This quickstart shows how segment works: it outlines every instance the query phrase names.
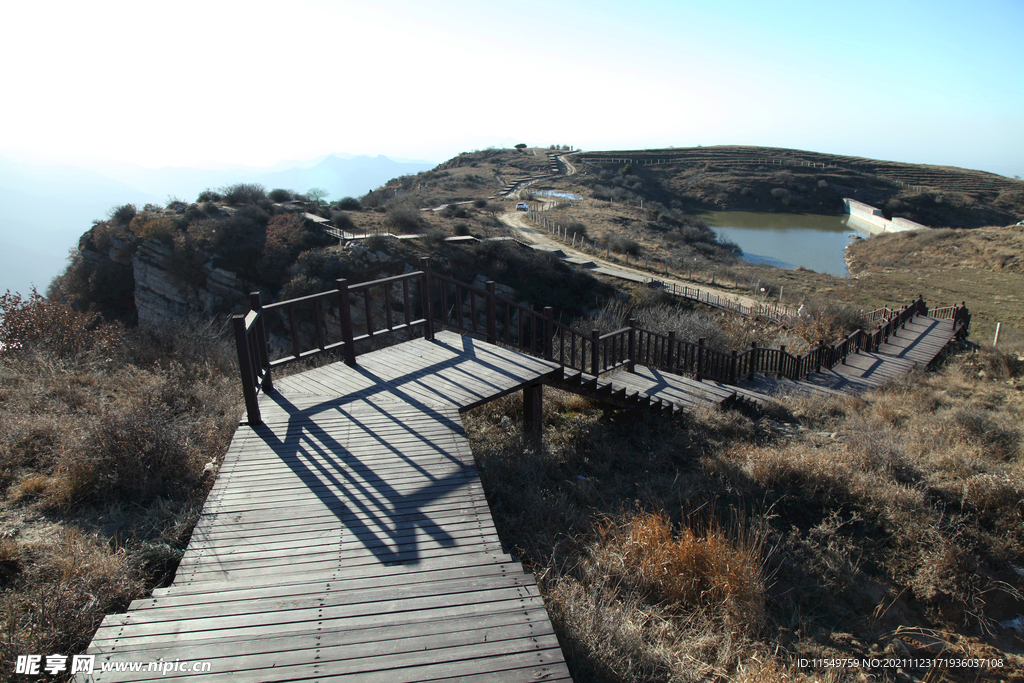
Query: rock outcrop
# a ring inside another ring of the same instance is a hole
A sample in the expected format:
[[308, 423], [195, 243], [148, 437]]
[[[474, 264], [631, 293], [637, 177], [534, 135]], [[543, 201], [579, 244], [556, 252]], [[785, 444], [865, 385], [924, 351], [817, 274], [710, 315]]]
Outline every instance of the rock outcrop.
[[160, 240], [148, 240], [139, 244], [132, 261], [135, 279], [134, 295], [136, 308], [140, 322], [163, 323], [173, 323], [193, 317], [228, 313], [245, 305], [247, 289], [235, 273], [213, 267], [211, 261], [203, 265], [201, 285], [185, 281], [174, 272], [174, 252], [172, 246]]

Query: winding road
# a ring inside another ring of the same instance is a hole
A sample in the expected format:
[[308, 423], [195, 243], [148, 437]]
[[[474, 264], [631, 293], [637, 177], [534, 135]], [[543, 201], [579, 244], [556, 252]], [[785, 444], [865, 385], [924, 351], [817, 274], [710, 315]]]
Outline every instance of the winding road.
[[[511, 210], [498, 215], [499, 220], [510, 228], [516, 238], [522, 242], [554, 250], [559, 250], [568, 258], [577, 258], [592, 262], [595, 267], [615, 271], [619, 271], [631, 276], [658, 280], [670, 287], [674, 284], [680, 288], [693, 286], [692, 282], [629, 267], [613, 261], [606, 260], [593, 253], [587, 252], [571, 247], [561, 240], [556, 239], [544, 230], [528, 223], [524, 212]], [[701, 291], [736, 301], [745, 306], [754, 307], [764, 302], [749, 296], [741, 295], [714, 287], [700, 284]], [[566, 175], [574, 175], [578, 170], [565, 156], [559, 155], [558, 159], [566, 168]], [[514, 193], [510, 193], [509, 197], [521, 198], [523, 190], [539, 180], [531, 180], [523, 183]], [[546, 198], [538, 200], [544, 204], [554, 203], [551, 199]]]

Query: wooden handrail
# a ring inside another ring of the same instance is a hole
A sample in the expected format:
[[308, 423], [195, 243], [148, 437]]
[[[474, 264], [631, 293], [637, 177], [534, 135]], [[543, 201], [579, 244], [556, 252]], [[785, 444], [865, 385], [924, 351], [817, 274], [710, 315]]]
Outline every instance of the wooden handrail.
[[[250, 293], [250, 312], [232, 317], [249, 425], [261, 423], [257, 394], [273, 390], [271, 369], [289, 362], [339, 350], [346, 365], [356, 365], [358, 343], [384, 336], [422, 328], [423, 337], [433, 340], [436, 324], [516, 348], [595, 377], [624, 367], [631, 372], [637, 364], [732, 384], [760, 373], [799, 380], [816, 371], [844, 363], [849, 356], [860, 351], [875, 351], [916, 316], [928, 313], [921, 297], [898, 311], [886, 308], [868, 314], [869, 319], [886, 321], [872, 333], [858, 330], [833, 345], [821, 343], [797, 358], [784, 350], [752, 346], [741, 351], [724, 352], [707, 346], [704, 339], [693, 342], [641, 328], [631, 319], [627, 327], [602, 334], [595, 330], [588, 335], [556, 320], [551, 306], [540, 312], [497, 294], [495, 282], [487, 281], [483, 289], [431, 271], [429, 260], [423, 258], [418, 271], [352, 285], [340, 278], [329, 291], [265, 305], [261, 304], [259, 292]], [[276, 359], [268, 358], [266, 316], [276, 310], [290, 333], [291, 353]], [[955, 334], [966, 335], [971, 317], [965, 305], [935, 309], [931, 314], [953, 320]], [[312, 306], [313, 342], [303, 345], [298, 311]], [[337, 302], [337, 331], [333, 331], [325, 304]], [[358, 335], [351, 311], [360, 309], [362, 332]], [[413, 301], [420, 307], [418, 318], [413, 315]]]

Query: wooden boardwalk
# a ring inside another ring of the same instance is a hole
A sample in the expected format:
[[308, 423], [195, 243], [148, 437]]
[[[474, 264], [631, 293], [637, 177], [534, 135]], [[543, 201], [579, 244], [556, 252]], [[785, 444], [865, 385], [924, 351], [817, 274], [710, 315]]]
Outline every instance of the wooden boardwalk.
[[931, 363], [954, 336], [954, 324], [952, 320], [943, 320], [922, 316], [916, 316], [874, 352], [860, 351], [847, 357], [845, 362], [830, 369], [824, 368], [800, 381], [780, 380], [765, 376], [759, 376], [744, 382], [737, 389], [742, 395], [747, 390], [770, 396], [790, 394], [827, 393], [839, 392], [857, 394], [876, 388], [897, 377], [905, 375], [916, 367], [924, 367]]
[[[538, 428], [542, 385], [557, 386], [619, 406], [671, 413], [741, 400], [763, 400], [783, 383], [764, 375], [801, 376], [800, 391], [863, 391], [933, 359], [954, 333], [953, 321], [911, 316], [924, 306], [920, 299], [871, 335], [856, 334], [832, 347], [819, 346], [799, 358], [755, 347], [732, 355], [635, 327], [588, 336], [556, 322], [550, 307], [541, 314], [495, 295], [493, 282], [483, 291], [437, 276], [436, 281], [454, 283], [453, 307], [439, 290], [441, 322], [431, 318], [431, 274], [425, 270], [350, 287], [344, 281], [321, 295], [262, 307], [257, 294], [252, 295], [253, 311], [234, 320], [249, 421], [237, 430], [171, 586], [131, 604], [127, 613], [105, 617], [87, 653], [97, 656], [94, 673], [78, 675], [78, 681], [154, 680], [196, 675], [186, 666], [168, 671], [145, 666], [152, 661], [209, 664], [201, 679], [226, 682], [325, 681], [571, 681], [570, 675], [534, 579], [504, 551], [495, 530], [459, 413], [522, 389], [525, 422]], [[262, 319], [274, 307], [288, 311], [293, 341], [290, 359], [341, 350], [346, 360], [271, 382]], [[324, 339], [321, 308], [315, 309], [318, 351], [299, 348], [292, 305], [363, 299], [364, 333], [355, 336], [348, 306], [340, 306], [342, 341]], [[384, 332], [408, 334], [421, 325], [426, 337], [356, 356], [354, 345]], [[372, 289], [401, 298], [401, 308], [384, 307], [383, 321], [370, 322]], [[547, 356], [548, 360], [451, 332], [433, 333], [435, 323]], [[414, 320], [411, 296], [420, 299], [426, 317]], [[806, 376], [825, 357], [840, 365]], [[125, 663], [144, 663], [140, 671], [102, 669]], [[947, 310], [963, 324], [970, 319], [965, 307]], [[756, 372], [758, 380], [730, 384]]]
[[560, 365], [449, 333], [440, 333], [435, 341], [416, 340], [361, 356], [359, 367], [334, 364], [276, 381], [276, 392], [260, 396], [264, 425], [239, 427], [172, 585], [104, 620], [87, 653], [97, 655], [95, 672], [78, 680], [152, 680], [195, 675], [188, 672], [99, 672], [103, 663], [167, 661], [210, 662], [202, 680], [240, 682], [309, 680], [384, 681], [571, 681], [534, 578], [503, 551], [492, 521], [458, 412], [562, 372]]

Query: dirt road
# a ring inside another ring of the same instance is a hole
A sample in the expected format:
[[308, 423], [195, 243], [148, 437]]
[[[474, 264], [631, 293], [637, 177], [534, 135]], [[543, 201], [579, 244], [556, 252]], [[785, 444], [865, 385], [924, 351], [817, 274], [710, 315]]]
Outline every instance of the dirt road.
[[[674, 284], [680, 287], [693, 286], [692, 282], [682, 280], [647, 271], [637, 269], [615, 262], [606, 260], [591, 252], [572, 248], [564, 242], [553, 238], [545, 230], [529, 225], [526, 219], [526, 213], [518, 211], [508, 211], [498, 216], [500, 220], [512, 230], [515, 236], [523, 242], [560, 249], [568, 257], [576, 257], [591, 261], [599, 267], [615, 270], [646, 278], [659, 280], [669, 286]], [[707, 285], [701, 283], [699, 287], [702, 292], [706, 292], [739, 302], [745, 306], [757, 306], [761, 302], [749, 296], [740, 295]]]

